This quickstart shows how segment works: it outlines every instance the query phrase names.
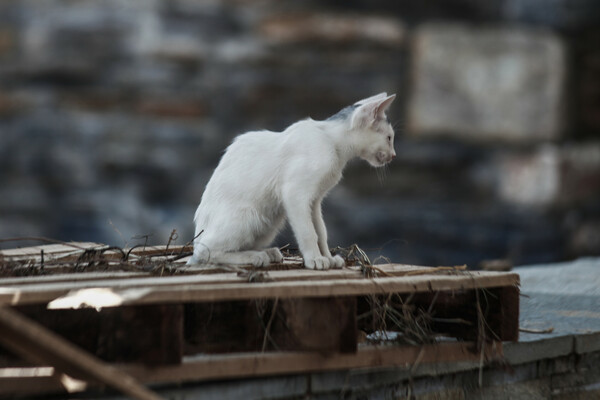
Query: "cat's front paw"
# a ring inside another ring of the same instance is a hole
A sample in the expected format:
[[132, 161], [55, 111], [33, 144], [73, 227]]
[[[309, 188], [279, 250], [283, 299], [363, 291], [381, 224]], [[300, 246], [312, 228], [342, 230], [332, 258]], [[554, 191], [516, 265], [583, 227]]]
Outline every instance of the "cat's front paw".
[[269, 248], [265, 250], [271, 262], [280, 263], [282, 262], [284, 258], [281, 252], [278, 247], [272, 247], [274, 248]]
[[341, 256], [337, 255], [329, 258], [330, 264], [330, 268], [338, 269], [342, 268], [346, 265], [345, 261]]
[[329, 269], [330, 265], [330, 261], [329, 258], [322, 256], [316, 256], [318, 257], [310, 258], [305, 258], [304, 263], [305, 267], [309, 269], [323, 270], [328, 269]]
[[251, 255], [250, 262], [253, 266], [260, 267], [264, 267], [269, 265], [271, 261], [269, 256], [266, 252], [262, 251], [258, 251]]

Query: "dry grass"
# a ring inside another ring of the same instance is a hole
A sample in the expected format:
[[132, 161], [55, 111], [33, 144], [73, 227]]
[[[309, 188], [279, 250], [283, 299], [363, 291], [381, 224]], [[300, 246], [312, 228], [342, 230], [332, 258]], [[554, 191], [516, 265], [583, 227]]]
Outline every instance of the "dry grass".
[[192, 254], [190, 245], [171, 247], [171, 242], [161, 251], [151, 251], [145, 252], [147, 245], [139, 245], [128, 248], [123, 248], [116, 246], [106, 246], [90, 249], [81, 248], [74, 244], [46, 238], [21, 238], [5, 239], [2, 241], [36, 241], [48, 244], [61, 244], [67, 248], [73, 248], [73, 251], [57, 254], [46, 255], [42, 249], [39, 254], [33, 254], [24, 256], [6, 257], [0, 254], [0, 277], [36, 276], [63, 273], [96, 272], [109, 272], [120, 271], [148, 273], [154, 275], [171, 275], [184, 272], [176, 261]]
[[[128, 271], [163, 276], [191, 273], [208, 273], [222, 271], [234, 272], [249, 282], [267, 282], [272, 280], [268, 271], [286, 269], [298, 269], [303, 268], [300, 254], [286, 246], [281, 249], [288, 262], [284, 264], [274, 264], [266, 268], [214, 265], [204, 270], [191, 270], [177, 261], [192, 254], [192, 248], [189, 243], [183, 246], [172, 246], [172, 242], [176, 240], [176, 232], [173, 232], [167, 246], [160, 250], [143, 245], [126, 248], [107, 246], [91, 249], [79, 248], [75, 245], [50, 239], [34, 238], [45, 243], [62, 244], [74, 248], [66, 254], [47, 255], [42, 251], [35, 256], [14, 258], [0, 256], [0, 277], [35, 276], [63, 273]], [[367, 297], [368, 311], [358, 316], [359, 321], [369, 321], [369, 331], [379, 333], [369, 337], [374, 342], [390, 341], [413, 345], [420, 345], [434, 343], [439, 335], [431, 328], [436, 319], [434, 311], [435, 295], [429, 307], [418, 306], [412, 303], [413, 296], [393, 294], [388, 296], [374, 295]], [[343, 257], [348, 266], [358, 266], [364, 277], [369, 278], [389, 276], [387, 272], [373, 265], [367, 255], [357, 244], [345, 248], [337, 247], [331, 251]], [[486, 334], [489, 330], [485, 319], [486, 311], [481, 308], [480, 296], [489, 296], [487, 292], [477, 290], [477, 322], [475, 327], [478, 337], [478, 349], [482, 349], [482, 343], [495, 339]], [[424, 271], [407, 272], [407, 275], [427, 273], [469, 273], [464, 266], [430, 268]], [[264, 320], [264, 311], [271, 310], [266, 317], [264, 348], [269, 341], [269, 329], [273, 319], [272, 308], [257, 305], [257, 311]], [[19, 238], [24, 241], [33, 238]]]

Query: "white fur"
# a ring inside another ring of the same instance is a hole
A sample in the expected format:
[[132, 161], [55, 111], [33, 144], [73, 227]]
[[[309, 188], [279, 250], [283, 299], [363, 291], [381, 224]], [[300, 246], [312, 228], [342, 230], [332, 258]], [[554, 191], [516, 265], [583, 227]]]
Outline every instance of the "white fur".
[[355, 108], [345, 110], [325, 121], [303, 120], [290, 126], [282, 132], [258, 131], [239, 135], [228, 148], [207, 185], [195, 215], [196, 236], [193, 255], [188, 264], [210, 263], [266, 265], [271, 262], [280, 262], [283, 258], [278, 248], [267, 248], [288, 219], [294, 233], [306, 267], [313, 269], [341, 268], [345, 264], [341, 257], [331, 255], [327, 242], [327, 234], [321, 211], [321, 202], [331, 188], [340, 181], [344, 167], [351, 158], [360, 157], [376, 167], [383, 166], [395, 157], [393, 145], [394, 133], [384, 114], [395, 97], [383, 93], [355, 103]]

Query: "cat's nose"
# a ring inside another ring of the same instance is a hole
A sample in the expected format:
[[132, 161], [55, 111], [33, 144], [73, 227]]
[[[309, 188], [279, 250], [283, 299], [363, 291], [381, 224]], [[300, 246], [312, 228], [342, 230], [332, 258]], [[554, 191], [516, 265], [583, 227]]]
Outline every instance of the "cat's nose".
[[392, 152], [391, 157], [392, 160], [396, 158], [396, 153], [394, 152]]

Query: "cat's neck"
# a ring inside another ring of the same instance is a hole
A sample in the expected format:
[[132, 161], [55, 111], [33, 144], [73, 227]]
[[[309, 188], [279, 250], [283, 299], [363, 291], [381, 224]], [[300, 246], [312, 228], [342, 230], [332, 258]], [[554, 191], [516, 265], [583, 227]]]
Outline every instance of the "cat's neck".
[[359, 156], [359, 153], [356, 145], [354, 142], [354, 136], [348, 124], [335, 121], [317, 121], [325, 136], [327, 136], [332, 144], [341, 163], [345, 164], [352, 159]]

